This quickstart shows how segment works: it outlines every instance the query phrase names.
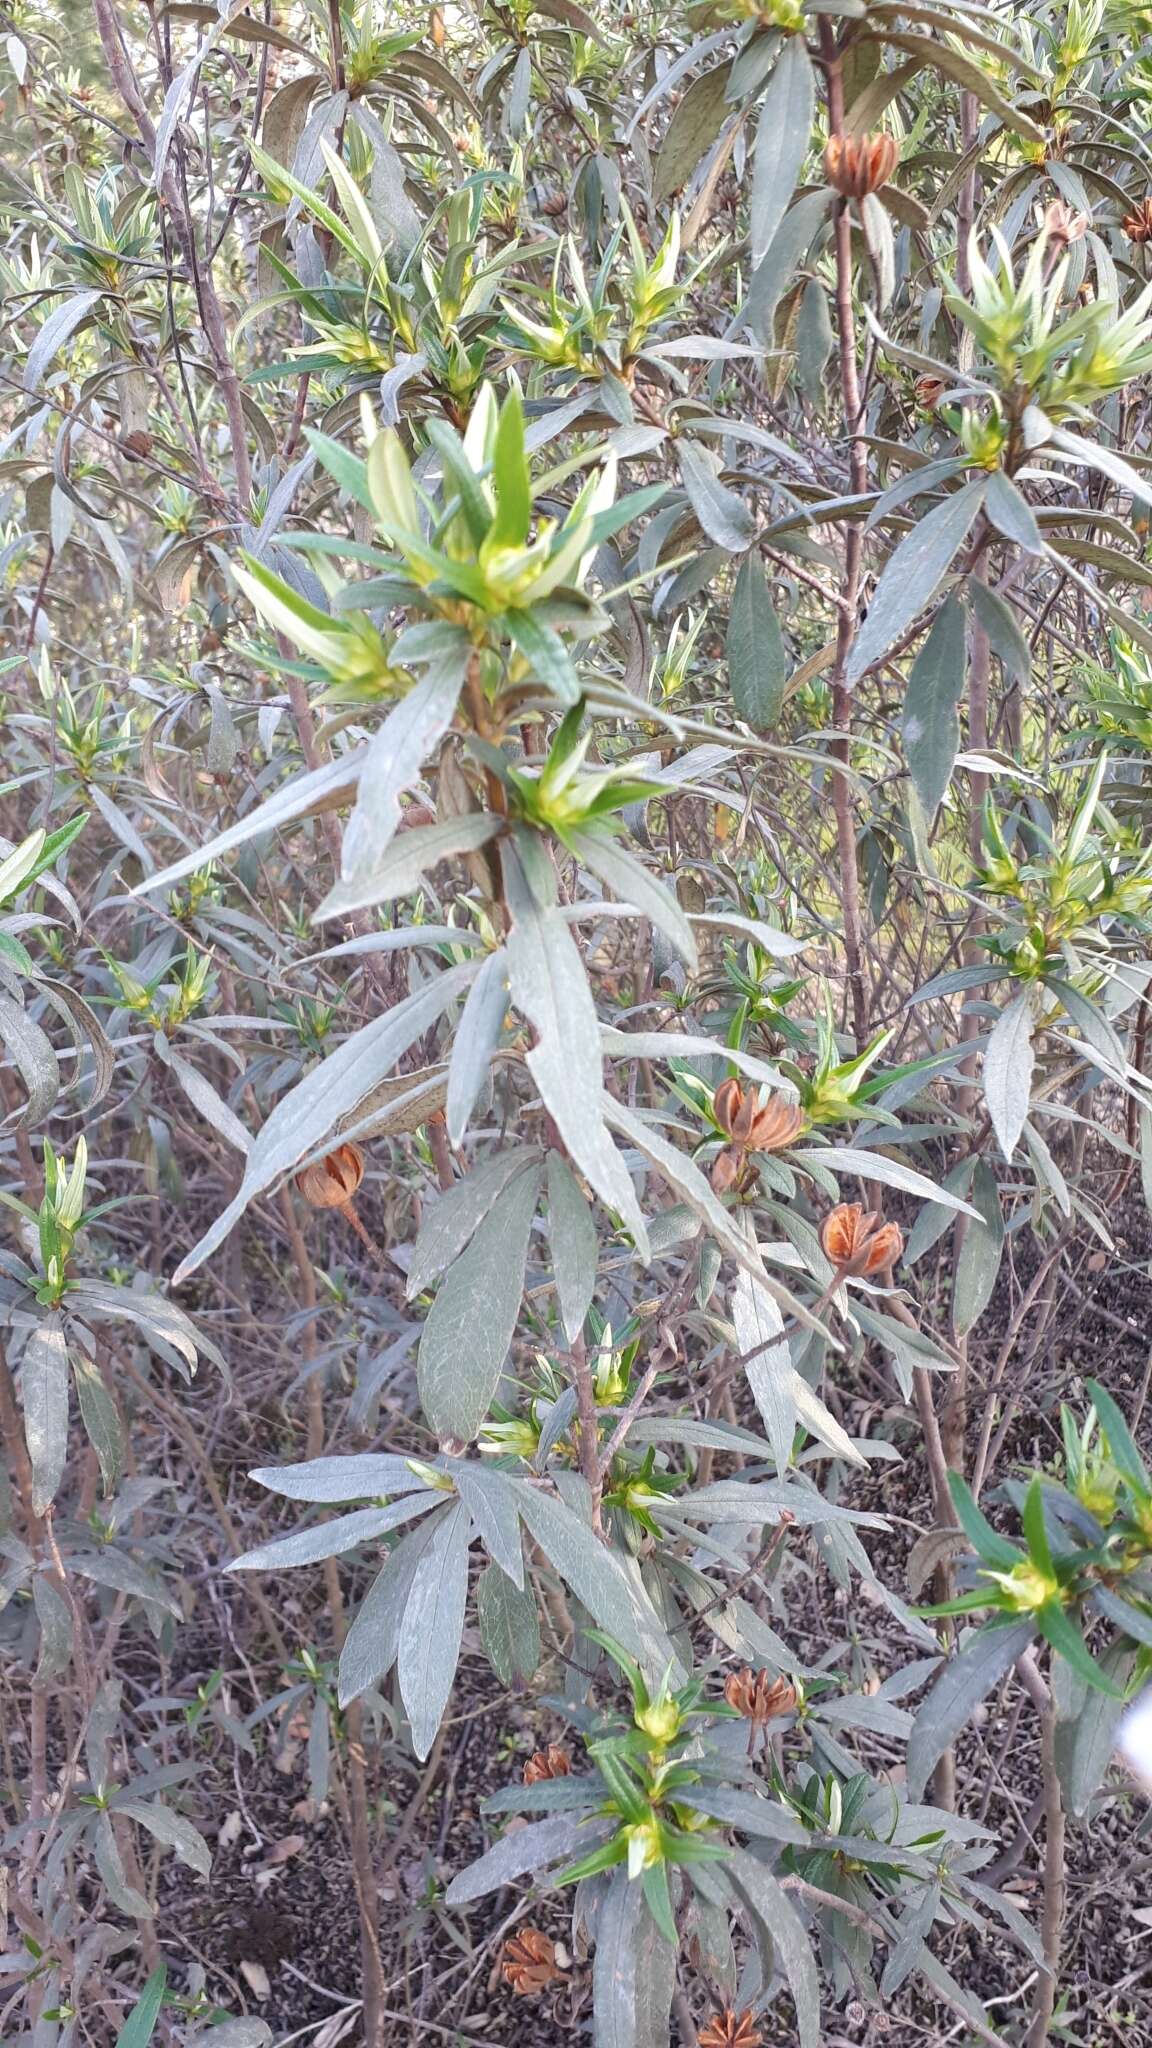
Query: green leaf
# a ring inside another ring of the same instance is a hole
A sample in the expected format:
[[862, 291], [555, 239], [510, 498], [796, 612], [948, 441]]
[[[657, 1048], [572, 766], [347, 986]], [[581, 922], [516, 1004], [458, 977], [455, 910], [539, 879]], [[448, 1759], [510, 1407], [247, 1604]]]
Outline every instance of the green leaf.
[[647, 1912], [640, 1886], [629, 1882], [625, 1868], [615, 1870], [599, 1906], [596, 1925], [596, 1946], [593, 1974], [593, 2006], [594, 2048], [639, 2048], [638, 1978], [641, 1923]]
[[1054, 1568], [1045, 1519], [1044, 1493], [1038, 1476], [1034, 1477], [1028, 1486], [1022, 1511], [1022, 1529], [1030, 1558], [1047, 1577], [1054, 1577]]
[[533, 897], [518, 859], [505, 847], [504, 866], [507, 900], [514, 922], [506, 945], [510, 986], [515, 1005], [536, 1030], [536, 1043], [525, 1057], [528, 1067], [571, 1157], [608, 1208], [622, 1215], [642, 1256], [647, 1257], [646, 1230], [630, 1177], [606, 1130], [602, 1104], [602, 1059], [598, 1018], [584, 965], [567, 923], [556, 906], [542, 908]]
[[407, 1457], [388, 1453], [355, 1453], [342, 1456], [323, 1457], [293, 1465], [255, 1468], [247, 1476], [272, 1491], [292, 1500], [331, 1504], [421, 1490], [427, 1482], [413, 1473]]
[[805, 194], [792, 205], [782, 221], [762, 261], [753, 272], [744, 304], [732, 321], [730, 332], [746, 328], [769, 350], [775, 343], [774, 325], [777, 308], [798, 266], [806, 256], [816, 236], [823, 228], [835, 195], [828, 186]]
[[927, 820], [931, 822], [950, 782], [960, 737], [959, 708], [967, 672], [966, 617], [962, 603], [951, 595], [941, 608], [910, 671], [903, 712], [902, 731], [906, 760]]
[[454, 1877], [445, 1894], [445, 1903], [453, 1908], [470, 1903], [526, 1874], [535, 1872], [568, 1858], [575, 1849], [590, 1846], [602, 1830], [593, 1830], [582, 1816], [557, 1815], [505, 1835], [485, 1854]]
[[231, 1562], [228, 1571], [276, 1570], [300, 1566], [342, 1555], [374, 1540], [442, 1503], [444, 1496], [439, 1491], [427, 1491], [410, 1495], [383, 1508], [364, 1508], [314, 1525], [250, 1550]]
[[697, 442], [682, 438], [676, 445], [682, 483], [702, 531], [715, 544], [733, 554], [747, 548], [756, 530], [756, 520], [741, 497], [719, 481], [719, 467], [714, 456]]
[[62, 1320], [54, 1310], [33, 1328], [26, 1342], [21, 1360], [20, 1385], [24, 1414], [24, 1430], [32, 1472], [32, 1507], [39, 1515], [53, 1502], [62, 1477], [67, 1453], [69, 1401], [69, 1359]]
[[463, 1141], [472, 1111], [486, 1084], [493, 1055], [499, 1045], [508, 1010], [507, 957], [502, 948], [485, 956], [464, 1004], [452, 1048], [444, 1115], [450, 1143], [457, 1146]]
[[239, 822], [214, 837], [203, 846], [137, 885], [132, 893], [140, 896], [171, 885], [207, 866], [240, 845], [347, 801], [356, 789], [369, 747], [359, 745], [337, 759], [294, 779], [264, 803], [254, 807]]
[[733, 1849], [725, 1867], [772, 1942], [773, 1957], [789, 1985], [795, 2007], [800, 2048], [818, 2048], [820, 2036], [820, 1997], [819, 1978], [809, 1936], [789, 1897], [764, 1863], [744, 1849]]
[[1141, 1499], [1147, 1498], [1152, 1491], [1152, 1481], [1122, 1413], [1112, 1396], [1096, 1380], [1088, 1379], [1085, 1385], [1094, 1406], [1113, 1461], [1131, 1490]]
[[521, 548], [528, 538], [532, 510], [527, 458], [525, 451], [523, 406], [519, 390], [512, 386], [500, 409], [493, 451], [492, 478], [497, 504], [497, 514], [489, 535], [492, 544]]
[[907, 1750], [907, 1784], [910, 1797], [920, 1799], [936, 1763], [953, 1742], [977, 1706], [1008, 1671], [1037, 1634], [1035, 1621], [1028, 1619], [1003, 1624], [993, 1623], [978, 1630], [946, 1665], [917, 1712]]
[[206, 1878], [211, 1874], [211, 1852], [203, 1836], [195, 1826], [183, 1816], [164, 1806], [159, 1800], [147, 1801], [133, 1795], [130, 1788], [116, 1795], [113, 1802], [113, 1811], [126, 1815], [166, 1847], [171, 1848], [179, 1861]]
[[1029, 1112], [1035, 1059], [1033, 1043], [1033, 1016], [1030, 994], [1025, 990], [1013, 999], [1001, 1013], [990, 1034], [984, 1055], [982, 1073], [985, 1103], [1004, 1158], [1011, 1161]]
[[348, 874], [331, 889], [313, 915], [313, 921], [319, 924], [364, 908], [391, 902], [416, 891], [427, 874], [442, 863], [481, 849], [497, 835], [502, 822], [495, 814], [471, 813], [445, 819], [430, 826], [411, 828], [398, 834], [379, 859]]
[[727, 632], [726, 651], [733, 702], [740, 717], [757, 732], [768, 732], [776, 725], [782, 709], [789, 666], [787, 649], [771, 598], [767, 576], [758, 555], [748, 554], [742, 562], [733, 592]]
[[973, 1328], [991, 1301], [1000, 1267], [1005, 1234], [997, 1179], [982, 1158], [976, 1165], [970, 1190], [973, 1204], [981, 1214], [981, 1223], [969, 1220], [965, 1227], [955, 1274], [953, 1304], [954, 1327], [957, 1335], [963, 1337]]
[[510, 637], [520, 652], [530, 663], [535, 673], [561, 704], [571, 707], [580, 701], [582, 690], [580, 677], [564, 641], [553, 628], [528, 610], [510, 610], [504, 616], [504, 623]]
[[1085, 1685], [1113, 1698], [1122, 1698], [1122, 1692], [1094, 1662], [1079, 1628], [1071, 1616], [1058, 1601], [1053, 1600], [1040, 1607], [1035, 1617], [1036, 1626], [1051, 1646]]
[[540, 1629], [535, 1597], [530, 1587], [518, 1589], [499, 1566], [492, 1564], [482, 1574], [476, 1587], [477, 1616], [482, 1644], [490, 1664], [503, 1685], [510, 1688], [516, 1680], [526, 1684], [533, 1676], [539, 1664], [541, 1649]]
[[1000, 534], [1029, 553], [1040, 555], [1044, 554], [1044, 540], [1030, 505], [1019, 488], [1001, 471], [994, 471], [988, 479], [984, 508], [988, 519]]
[[756, 139], [752, 187], [749, 205], [751, 261], [755, 267], [763, 260], [788, 207], [809, 151], [814, 114], [814, 77], [803, 35], [793, 35], [786, 40], [761, 103]]
[[980, 103], [998, 116], [1005, 127], [1034, 143], [1045, 144], [1046, 138], [1043, 129], [1023, 110], [1014, 106], [978, 62], [940, 39], [895, 31], [886, 24], [883, 31], [884, 41], [898, 48], [975, 96]]
[[128, 2018], [120, 2029], [116, 2038], [115, 2048], [145, 2048], [152, 2039], [163, 2002], [167, 1984], [167, 1965], [162, 1963], [148, 1977]]
[[[968, 580], [968, 593], [975, 615], [986, 634], [993, 653], [1000, 659], [1006, 673], [1019, 683], [1026, 683], [1031, 674], [1033, 660], [1031, 648], [1011, 606], [977, 576]], [[990, 510], [986, 500], [985, 511]]]
[[569, 829], [565, 833], [566, 843], [591, 872], [624, 904], [629, 905], [667, 937], [693, 974], [698, 968], [698, 952], [691, 925], [673, 893], [652, 877], [636, 855], [627, 850], [606, 830], [593, 828]]
[[854, 685], [911, 626], [922, 610], [930, 603], [967, 536], [984, 500], [986, 482], [980, 477], [952, 493], [909, 531], [885, 566], [847, 663], [846, 682]]
[[95, 1363], [77, 1348], [70, 1355], [82, 1423], [98, 1459], [105, 1496], [112, 1494], [118, 1486], [123, 1467], [124, 1448], [123, 1435], [116, 1406]]
[[[400, 1629], [418, 1567], [440, 1524], [436, 1518], [407, 1535], [389, 1555], [356, 1613], [341, 1652], [338, 1672], [339, 1700], [341, 1707], [361, 1695], [390, 1671], [398, 1653]], [[454, 1510], [447, 1508], [444, 1519]]]
[[397, 1668], [400, 1693], [409, 1717], [414, 1752], [420, 1761], [427, 1757], [436, 1736], [450, 1695], [458, 1661], [466, 1606], [471, 1521], [466, 1509], [459, 1503], [435, 1522], [432, 1538], [416, 1564], [399, 1628]]
[[728, 111], [725, 98], [729, 66], [725, 63], [697, 77], [685, 91], [670, 120], [653, 169], [653, 197], [658, 206], [686, 182], [705, 152], [719, 135]]
[[438, 976], [356, 1032], [277, 1103], [252, 1145], [239, 1191], [177, 1269], [174, 1286], [190, 1275], [223, 1241], [253, 1199], [316, 1152], [347, 1121], [392, 1070], [409, 1047], [435, 1023], [441, 1013], [477, 973], [477, 964], [469, 961]]
[[553, 1272], [561, 1323], [568, 1344], [574, 1344], [581, 1334], [596, 1285], [599, 1245], [593, 1211], [562, 1155], [550, 1149], [547, 1161], [547, 1193]]
[[44, 1119], [55, 1103], [61, 1084], [59, 1064], [51, 1042], [42, 1028], [27, 1012], [21, 1003], [6, 994], [0, 993], [0, 1038], [23, 1081], [28, 1093], [28, 1099], [20, 1113], [8, 1125], [8, 1129], [23, 1129]]
[[981, 1511], [966, 1481], [957, 1473], [949, 1473], [949, 1488], [958, 1521], [981, 1562], [998, 1570], [1010, 1570], [1022, 1561], [1022, 1551], [994, 1530]]
[[1135, 1653], [1126, 1644], [1111, 1644], [1099, 1659], [1106, 1679], [1117, 1688], [1115, 1697], [1083, 1683], [1060, 1658], [1053, 1661], [1052, 1678], [1058, 1711], [1055, 1739], [1057, 1770], [1066, 1807], [1075, 1819], [1084, 1819], [1102, 1783], [1114, 1752], [1117, 1730], [1124, 1710], [1126, 1693], [1135, 1665]]
[[416, 1361], [421, 1404], [430, 1427], [440, 1439], [468, 1443], [477, 1435], [495, 1395], [519, 1316], [530, 1232], [542, 1181], [542, 1166], [538, 1163], [516, 1177], [490, 1209], [468, 1246], [448, 1270], [424, 1325]]
[[515, 1481], [521, 1519], [563, 1581], [570, 1587], [598, 1625], [612, 1635], [646, 1672], [661, 1677], [676, 1661], [675, 1652], [638, 1582], [625, 1569], [618, 1557], [592, 1534], [591, 1529], [564, 1502], [525, 1481]]
[[528, 1168], [539, 1163], [540, 1155], [536, 1147], [510, 1146], [477, 1165], [452, 1187], [427, 1201], [412, 1254], [405, 1291], [410, 1302], [438, 1279], [459, 1257], [507, 1187]]
[[820, 1166], [836, 1175], [853, 1174], [866, 1180], [871, 1179], [960, 1213], [977, 1214], [970, 1204], [958, 1195], [935, 1183], [919, 1172], [878, 1152], [855, 1147], [837, 1145], [829, 1148], [797, 1148], [789, 1154], [796, 1163]]
[[452, 721], [472, 651], [465, 633], [452, 628], [440, 655], [421, 683], [411, 690], [389, 714], [370, 743], [358, 779], [356, 805], [343, 837], [342, 876], [345, 881], [378, 868], [400, 822], [402, 793], [418, 780], [427, 756], [444, 735]]

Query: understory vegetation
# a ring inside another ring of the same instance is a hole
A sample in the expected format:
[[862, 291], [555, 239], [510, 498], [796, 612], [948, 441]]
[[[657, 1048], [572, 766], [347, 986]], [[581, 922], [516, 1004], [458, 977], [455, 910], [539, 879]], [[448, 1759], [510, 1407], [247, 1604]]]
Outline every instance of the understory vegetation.
[[596, 2048], [973, 2048], [1152, 2040], [1145, 1795], [1116, 1752], [1152, 1662], [1151, 1220], [1152, 618], [1152, 10], [1133, 0], [443, 0], [19, 0], [1, 10], [0, 340], [0, 2042], [57, 2048], [593, 2042]]

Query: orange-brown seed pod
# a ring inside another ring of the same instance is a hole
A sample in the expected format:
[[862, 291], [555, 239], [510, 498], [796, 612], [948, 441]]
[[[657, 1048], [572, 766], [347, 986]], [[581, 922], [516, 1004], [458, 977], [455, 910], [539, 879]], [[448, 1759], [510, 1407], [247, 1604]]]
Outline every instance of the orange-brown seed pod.
[[305, 1167], [296, 1175], [296, 1186], [309, 1205], [316, 1208], [345, 1208], [362, 1183], [365, 1167], [364, 1155], [357, 1145], [347, 1142], [338, 1146], [329, 1154]]
[[903, 1234], [896, 1222], [885, 1222], [879, 1212], [865, 1211], [859, 1203], [836, 1205], [824, 1219], [820, 1232], [821, 1244], [827, 1258], [842, 1276], [869, 1276], [894, 1266], [903, 1251]]
[[893, 137], [882, 132], [858, 136], [842, 134], [830, 137], [824, 152], [824, 168], [829, 183], [842, 197], [859, 199], [880, 189], [888, 182], [899, 160], [899, 146]]
[[547, 1748], [538, 1750], [529, 1757], [523, 1768], [523, 1783], [528, 1785], [569, 1775], [571, 1771], [571, 1762], [567, 1751], [561, 1745], [551, 1744]]
[[555, 1943], [539, 1930], [526, 1926], [506, 1941], [503, 1946], [501, 1968], [505, 1980], [519, 1996], [536, 1996], [563, 1978], [565, 1973], [557, 1963]]
[[746, 1718], [761, 1727], [770, 1720], [790, 1714], [797, 1705], [796, 1689], [784, 1678], [772, 1679], [765, 1670], [754, 1671], [749, 1667], [728, 1675], [724, 1688], [726, 1702]]
[[1121, 224], [1123, 232], [1130, 241], [1138, 245], [1142, 245], [1152, 240], [1152, 197], [1147, 197], [1136, 204], [1131, 213], [1124, 217]]
[[698, 2048], [760, 2048], [764, 2037], [756, 2025], [753, 2012], [749, 2008], [739, 2012], [730, 2007], [726, 2007], [709, 2021], [697, 2036]]

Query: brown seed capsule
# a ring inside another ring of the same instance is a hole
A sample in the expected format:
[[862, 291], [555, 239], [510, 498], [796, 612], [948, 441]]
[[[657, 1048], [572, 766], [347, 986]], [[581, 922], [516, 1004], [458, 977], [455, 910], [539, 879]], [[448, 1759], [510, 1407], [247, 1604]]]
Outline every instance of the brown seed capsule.
[[717, 1123], [731, 1141], [714, 1162], [711, 1174], [713, 1189], [722, 1194], [743, 1178], [747, 1152], [779, 1152], [795, 1142], [805, 1127], [806, 1119], [801, 1108], [778, 1097], [771, 1097], [763, 1104], [756, 1088], [746, 1090], [734, 1078], [720, 1084], [713, 1097], [713, 1114]]
[[915, 395], [918, 403], [925, 411], [934, 412], [941, 400], [947, 387], [943, 380], [930, 374], [924, 374], [917, 378], [915, 384]]
[[871, 1275], [894, 1266], [903, 1251], [903, 1234], [895, 1222], [886, 1222], [878, 1212], [864, 1211], [859, 1203], [837, 1205], [824, 1219], [820, 1232], [820, 1241], [825, 1254], [842, 1276], [858, 1276]]
[[757, 2027], [751, 2008], [738, 2013], [732, 2007], [725, 2007], [697, 2034], [698, 2048], [760, 2048], [764, 2037]]
[[571, 1763], [567, 1751], [558, 1744], [551, 1744], [545, 1749], [537, 1750], [527, 1761], [523, 1770], [523, 1783], [528, 1785], [569, 1775], [571, 1771]]
[[445, 29], [444, 18], [440, 7], [435, 5], [430, 9], [429, 26], [431, 38], [436, 48], [442, 48], [445, 40]]
[[1124, 217], [1121, 224], [1123, 232], [1131, 242], [1142, 245], [1152, 240], [1152, 195], [1137, 203], [1130, 214]]
[[784, 1678], [772, 1679], [766, 1670], [754, 1671], [749, 1667], [728, 1675], [724, 1688], [725, 1698], [730, 1706], [757, 1726], [763, 1726], [770, 1720], [792, 1713], [797, 1701], [796, 1689]]
[[862, 136], [836, 135], [830, 137], [824, 152], [824, 168], [829, 183], [842, 197], [859, 199], [880, 189], [888, 182], [899, 160], [899, 146], [892, 136], [878, 132]]
[[1086, 233], [1090, 223], [1088, 215], [1073, 210], [1060, 199], [1051, 202], [1044, 211], [1042, 226], [1054, 255], [1058, 255], [1071, 244], [1082, 239]]
[[538, 1930], [526, 1926], [506, 1941], [503, 1947], [501, 1968], [504, 1979], [519, 1996], [537, 1996], [567, 1974], [558, 1966], [554, 1941]]
[[340, 1145], [332, 1152], [301, 1170], [296, 1177], [296, 1186], [309, 1205], [318, 1208], [345, 1208], [362, 1182], [365, 1166], [364, 1156], [358, 1145], [348, 1142]]

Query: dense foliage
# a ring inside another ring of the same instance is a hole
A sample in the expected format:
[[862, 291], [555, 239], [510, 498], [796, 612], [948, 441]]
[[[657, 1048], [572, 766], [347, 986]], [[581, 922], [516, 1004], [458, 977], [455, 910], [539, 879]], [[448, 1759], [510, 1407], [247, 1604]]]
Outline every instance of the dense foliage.
[[[1152, 1480], [1139, 1447], [1146, 1394], [1110, 1368], [1040, 1383], [1038, 1352], [1088, 1279], [1122, 1272], [1117, 1220], [1152, 1200], [1149, 475], [1152, 14], [1129, 1], [713, 0], [638, 8], [539, 0], [411, 12], [371, 0], [22, 2], [5, 10], [0, 518], [5, 756], [0, 873], [0, 1330], [3, 1858], [0, 2036], [47, 2048], [268, 2040], [266, 1971], [215, 1972], [185, 1935], [189, 1899], [213, 1884], [213, 1771], [245, 1776], [302, 1727], [313, 1813], [335, 1811], [360, 1924], [355, 1995], [283, 2039], [482, 2038], [427, 1986], [415, 2008], [384, 1881], [428, 1798], [485, 1801], [463, 1867], [429, 1851], [419, 1911], [546, 2028], [612, 2048], [835, 2040], [1097, 2040], [1066, 1979], [1065, 1894], [1079, 1829], [1136, 1801], [1109, 1758], [1152, 1651]], [[474, 1711], [533, 1735], [492, 1787], [444, 1775], [445, 1734]], [[1018, 1756], [1036, 1796], [1014, 1846], [986, 1822]], [[1038, 1878], [1035, 1916], [1003, 1881], [1027, 1854]], [[998, 1757], [965, 1743], [990, 1715], [1009, 1717]]]

